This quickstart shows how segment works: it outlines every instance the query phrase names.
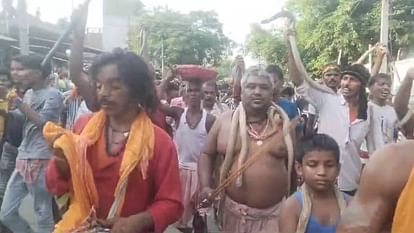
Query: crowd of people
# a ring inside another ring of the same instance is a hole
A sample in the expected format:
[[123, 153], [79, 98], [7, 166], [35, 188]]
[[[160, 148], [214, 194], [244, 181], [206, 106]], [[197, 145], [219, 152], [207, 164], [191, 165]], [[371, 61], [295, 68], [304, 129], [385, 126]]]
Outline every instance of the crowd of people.
[[[287, 29], [288, 73], [275, 64], [246, 68], [242, 57], [237, 55], [232, 69], [233, 83], [227, 89], [217, 85], [215, 72], [201, 66], [194, 66], [192, 74], [184, 79], [178, 67], [172, 66], [161, 80], [155, 80], [155, 71], [148, 61], [133, 52], [121, 49], [99, 55], [86, 72], [82, 62], [87, 6], [74, 13], [75, 22], [68, 72], [61, 71], [54, 82], [50, 82], [52, 66], [42, 64], [43, 58], [33, 55], [19, 55], [12, 58], [9, 67], [0, 69], [0, 119], [1, 149], [0, 168], [1, 232], [25, 233], [30, 232], [104, 232], [125, 233], [164, 232], [170, 225], [182, 232], [208, 233], [206, 216], [213, 216], [222, 233], [351, 233], [378, 233], [382, 232], [409, 233], [414, 227], [414, 157], [409, 153], [413, 149], [414, 119], [409, 103], [414, 75], [414, 68], [410, 68], [395, 98], [391, 94], [392, 77], [379, 71], [387, 49], [380, 45], [368, 52], [375, 52], [376, 58], [370, 73], [362, 64], [366, 54], [354, 63], [344, 66], [329, 64], [321, 68], [321, 77], [316, 81], [310, 78], [300, 57], [293, 28]], [[19, 215], [19, 208], [26, 195], [31, 195], [37, 224], [36, 231]]]

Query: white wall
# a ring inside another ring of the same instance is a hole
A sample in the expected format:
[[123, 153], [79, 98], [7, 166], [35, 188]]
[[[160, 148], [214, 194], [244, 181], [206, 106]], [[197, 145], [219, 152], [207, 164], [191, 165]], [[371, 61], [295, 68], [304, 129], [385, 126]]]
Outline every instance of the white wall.
[[[398, 61], [395, 64], [397, 70], [398, 71], [394, 73], [394, 77], [393, 84], [392, 93], [394, 96], [397, 92], [401, 82], [405, 79], [406, 74], [409, 68], [414, 67], [414, 58], [409, 58], [411, 59], [406, 59]], [[414, 87], [411, 94], [410, 104], [413, 105], [414, 105]], [[398, 78], [399, 75], [400, 81]], [[397, 75], [398, 72], [398, 77]]]
[[129, 19], [127, 17], [107, 15], [103, 14], [102, 42], [103, 50], [107, 51], [111, 51], [112, 49], [118, 47], [125, 48], [129, 47], [128, 46]]

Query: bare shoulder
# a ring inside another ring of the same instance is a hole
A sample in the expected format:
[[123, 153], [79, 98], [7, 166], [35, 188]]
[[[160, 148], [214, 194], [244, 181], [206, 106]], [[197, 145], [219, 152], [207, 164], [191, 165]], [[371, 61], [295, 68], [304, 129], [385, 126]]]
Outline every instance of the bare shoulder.
[[281, 208], [280, 213], [279, 224], [280, 232], [285, 232], [287, 233], [296, 232], [297, 225], [298, 223], [301, 210], [301, 207], [295, 195], [297, 194], [293, 194], [284, 202]]
[[280, 210], [291, 217], [295, 216], [299, 216], [299, 215], [301, 211], [301, 207], [296, 197], [296, 193], [294, 193], [285, 200], [287, 201], [284, 201], [282, 206]]
[[204, 151], [204, 153], [209, 155], [213, 155], [217, 153], [217, 146], [219, 135], [223, 134], [222, 133], [223, 127], [221, 126], [226, 125], [222, 123], [224, 122], [228, 122], [228, 119], [231, 119], [231, 114], [225, 113], [216, 118], [208, 134], [207, 141]]
[[228, 111], [222, 114], [221, 114], [215, 118], [214, 123], [212, 130], [213, 130], [213, 128], [218, 130], [219, 131], [221, 129], [222, 125], [229, 124], [230, 126], [233, 114], [233, 111]]

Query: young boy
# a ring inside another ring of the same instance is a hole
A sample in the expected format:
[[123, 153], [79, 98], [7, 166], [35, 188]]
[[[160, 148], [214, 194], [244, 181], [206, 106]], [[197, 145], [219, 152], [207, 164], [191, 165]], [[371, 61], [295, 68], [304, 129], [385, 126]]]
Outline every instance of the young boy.
[[339, 156], [339, 147], [336, 141], [328, 135], [322, 134], [317, 134], [310, 137], [306, 137], [301, 140], [298, 150], [296, 166], [297, 174], [303, 178], [304, 183], [298, 191], [287, 199], [282, 208], [279, 222], [280, 232], [287, 233], [334, 233], [340, 218], [340, 214], [346, 205], [344, 194], [340, 193], [335, 184], [340, 171]]

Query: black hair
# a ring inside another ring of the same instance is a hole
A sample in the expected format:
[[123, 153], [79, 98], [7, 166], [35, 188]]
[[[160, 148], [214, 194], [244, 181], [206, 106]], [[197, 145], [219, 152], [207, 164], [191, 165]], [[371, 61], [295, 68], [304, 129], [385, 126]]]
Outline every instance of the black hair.
[[359, 95], [359, 105], [357, 119], [367, 120], [367, 116], [368, 102], [367, 94], [365, 89], [368, 81], [370, 77], [370, 74], [367, 68], [360, 64], [351, 64], [353, 65], [348, 65], [344, 67], [342, 72], [342, 76], [347, 74], [352, 75], [356, 77], [361, 81], [361, 85]]
[[391, 82], [391, 76], [387, 74], [384, 73], [380, 73], [370, 78], [367, 85], [369, 86], [367, 87], [370, 87], [375, 84], [378, 80], [382, 79], [386, 79], [384, 80]]
[[272, 74], [276, 75], [280, 80], [283, 80], [284, 78], [283, 72], [281, 68], [280, 67], [280, 66], [272, 64], [273, 65], [268, 65], [265, 69], [266, 72]]
[[348, 65], [344, 66], [342, 71], [342, 75], [348, 74], [352, 75], [356, 77], [365, 85], [366, 85], [368, 81], [371, 76], [367, 68], [360, 64], [351, 64], [353, 65]]
[[43, 57], [42, 57], [35, 55], [19, 55], [14, 57], [10, 60], [20, 63], [26, 68], [41, 71], [42, 75], [42, 78], [45, 79], [50, 75], [51, 71], [51, 66], [50, 62], [47, 62], [43, 67], [42, 65]]
[[120, 78], [127, 88], [131, 98], [137, 101], [144, 109], [150, 113], [154, 112], [158, 103], [158, 99], [156, 94], [153, 74], [149, 68], [149, 65], [145, 62], [143, 58], [130, 51], [125, 51], [121, 49], [114, 49], [113, 52], [103, 53], [96, 58], [89, 69], [89, 73], [92, 79], [96, 81], [97, 76], [103, 66], [112, 64], [116, 65], [120, 74]]
[[288, 96], [290, 97], [294, 95], [295, 93], [295, 91], [293, 87], [287, 86], [288, 87], [284, 87], [281, 92], [280, 95], [283, 96]]
[[214, 87], [217, 94], [219, 91], [219, 89], [217, 84], [215, 80], [211, 80], [207, 81], [202, 85]]
[[328, 151], [332, 152], [335, 157], [335, 161], [339, 164], [340, 152], [340, 150], [337, 142], [331, 137], [325, 134], [313, 134], [315, 135], [306, 136], [301, 139], [298, 144], [298, 149], [296, 155], [296, 161], [302, 164], [305, 154], [314, 151]]

